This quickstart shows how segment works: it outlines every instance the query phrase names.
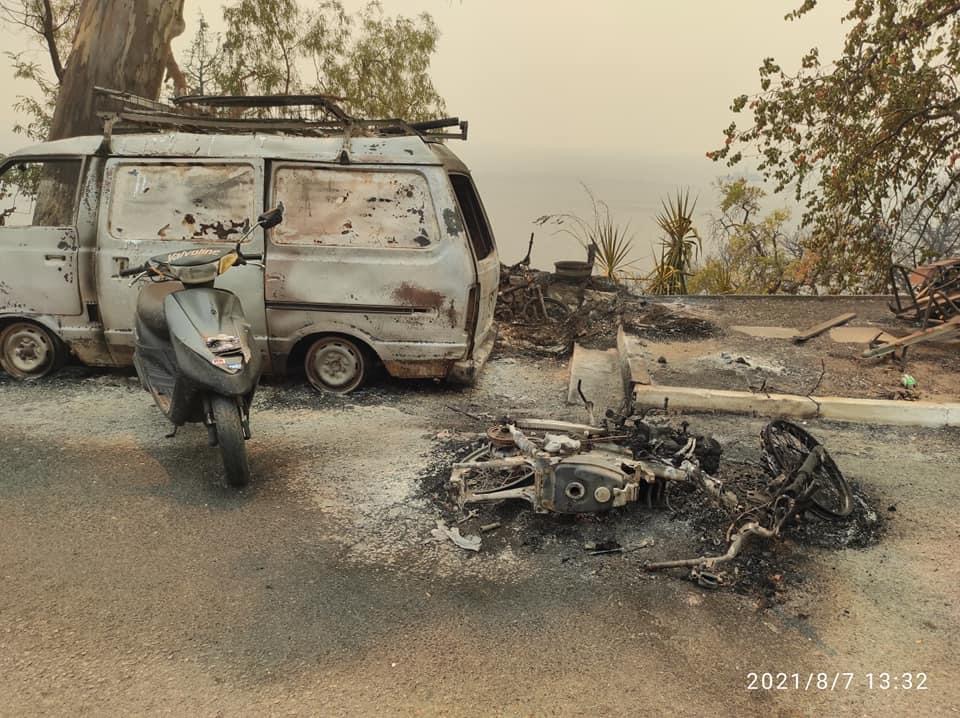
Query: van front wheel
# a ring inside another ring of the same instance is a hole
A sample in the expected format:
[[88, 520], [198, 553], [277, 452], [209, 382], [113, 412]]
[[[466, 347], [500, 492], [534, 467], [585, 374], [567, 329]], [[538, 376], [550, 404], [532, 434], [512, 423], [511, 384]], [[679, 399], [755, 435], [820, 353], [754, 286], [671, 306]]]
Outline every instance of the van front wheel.
[[364, 350], [353, 341], [342, 336], [325, 336], [317, 339], [310, 347], [306, 354], [304, 367], [307, 379], [312, 386], [318, 390], [335, 393], [347, 393], [354, 390], [362, 384], [367, 374], [369, 362]]
[[66, 361], [66, 349], [61, 340], [42, 326], [29, 322], [15, 322], [0, 330], [0, 367], [12, 377], [21, 380], [34, 380], [59, 370]]

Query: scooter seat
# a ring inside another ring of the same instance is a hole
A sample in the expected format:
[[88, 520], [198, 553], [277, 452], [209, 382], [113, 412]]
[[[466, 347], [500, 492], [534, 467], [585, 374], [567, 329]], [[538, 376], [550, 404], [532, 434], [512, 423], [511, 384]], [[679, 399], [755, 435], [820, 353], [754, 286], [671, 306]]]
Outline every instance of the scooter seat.
[[137, 315], [145, 326], [161, 338], [168, 338], [169, 333], [164, 311], [164, 299], [170, 294], [184, 288], [181, 282], [174, 281], [166, 281], [162, 282], [150, 283], [142, 288], [139, 294], [137, 305]]

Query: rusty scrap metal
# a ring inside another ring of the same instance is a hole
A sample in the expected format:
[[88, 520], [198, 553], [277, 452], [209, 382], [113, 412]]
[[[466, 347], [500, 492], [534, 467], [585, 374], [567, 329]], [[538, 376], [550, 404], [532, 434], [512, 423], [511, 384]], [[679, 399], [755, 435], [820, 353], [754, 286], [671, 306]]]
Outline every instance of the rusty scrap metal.
[[901, 350], [905, 352], [908, 347], [925, 341], [950, 339], [954, 334], [960, 333], [960, 313], [939, 325], [926, 328], [889, 342], [878, 344], [869, 348], [862, 353], [863, 358], [875, 358]]
[[901, 265], [894, 265], [890, 271], [890, 283], [892, 287], [894, 302], [888, 306], [897, 317], [919, 323], [922, 328], [942, 323], [960, 314], [960, 257], [952, 257], [910, 269]]
[[615, 422], [606, 428], [550, 420], [526, 419], [491, 427], [487, 433], [490, 443], [453, 466], [450, 481], [460, 505], [518, 499], [527, 501], [537, 513], [579, 513], [605, 511], [640, 501], [650, 506], [665, 504], [667, 481], [689, 482], [731, 508], [735, 497], [724, 489], [722, 482], [701, 470], [697, 456], [697, 439], [686, 434], [686, 427], [673, 435], [683, 438], [683, 444], [665, 438], [641, 422], [628, 426]]
[[[767, 424], [761, 432], [763, 456], [768, 472], [775, 476], [789, 476], [799, 471], [810, 454], [823, 448], [815, 438], [800, 426], [785, 420], [774, 420]], [[810, 511], [820, 517], [826, 519], [846, 518], [852, 511], [854, 502], [851, 489], [831, 457], [823, 450], [822, 459], [812, 471], [819, 487], [811, 497]]]
[[703, 556], [687, 559], [647, 563], [644, 568], [649, 571], [672, 568], [690, 567], [709, 570], [714, 569], [717, 565], [731, 560], [737, 557], [751, 538], [755, 536], [768, 539], [778, 538], [785, 527], [800, 513], [813, 505], [812, 496], [820, 490], [815, 477], [817, 470], [828, 456], [823, 446], [818, 446], [807, 455], [803, 463], [787, 481], [784, 476], [783, 486], [777, 495], [764, 504], [745, 510], [736, 518], [727, 531], [728, 549], [724, 554], [715, 556]]
[[570, 314], [569, 308], [562, 302], [544, 295], [541, 276], [522, 265], [519, 274], [505, 272], [501, 277], [501, 287], [498, 293], [498, 312], [500, 316], [514, 323], [535, 325], [544, 323], [557, 324], [564, 322]]
[[753, 538], [776, 539], [781, 537], [784, 530], [806, 512], [821, 518], [839, 520], [847, 517], [851, 513], [853, 500], [851, 489], [823, 446], [799, 426], [783, 420], [777, 420], [767, 425], [762, 432], [764, 457], [771, 472], [776, 472], [775, 478], [770, 481], [765, 492], [747, 497], [751, 503], [734, 518], [726, 533], [727, 549], [724, 554], [648, 563], [643, 567], [649, 571], [677, 568], [692, 568], [691, 576], [702, 585], [715, 586], [722, 580], [714, 571], [718, 565], [735, 559]]
[[[203, 95], [181, 96], [167, 104], [110, 88], [94, 87], [98, 115], [112, 131], [118, 124], [120, 129], [168, 128], [193, 132], [279, 132], [296, 135], [330, 136], [337, 133], [346, 133], [348, 137], [361, 135], [376, 136], [418, 135], [426, 139], [467, 139], [469, 123], [454, 116], [424, 121], [409, 121], [401, 119], [363, 119], [352, 117], [338, 103], [344, 98], [320, 94], [231, 96]], [[443, 132], [448, 128], [456, 128], [460, 131]]]
[[[604, 427], [540, 419], [509, 420], [488, 430], [489, 442], [452, 466], [450, 484], [461, 508], [468, 505], [517, 499], [525, 501], [538, 513], [574, 513], [601, 512], [639, 502], [669, 507], [667, 488], [677, 482], [696, 488], [732, 518], [726, 534], [727, 549], [723, 554], [644, 564], [647, 570], [691, 567], [695, 580], [706, 586], [718, 586], [722, 578], [713, 571], [718, 565], [736, 559], [752, 538], [776, 539], [801, 516], [807, 514], [827, 520], [842, 520], [851, 514], [854, 502], [852, 490], [824, 447], [800, 426], [781, 420], [770, 422], [761, 434], [765, 467], [771, 477], [764, 488], [739, 496], [705, 468], [718, 471], [720, 448], [715, 440], [689, 433], [685, 421], [679, 429], [650, 425], [637, 415], [619, 415], [609, 411]], [[567, 436], [571, 443], [559, 441], [547, 431]], [[569, 454], [575, 440], [578, 448]]]
[[[890, 306], [901, 318], [910, 318], [927, 324], [926, 318], [942, 321], [946, 318], [943, 314], [954, 315], [960, 312], [957, 303], [960, 299], [960, 257], [954, 257], [925, 265], [921, 265], [911, 270], [896, 264], [891, 270], [891, 283], [893, 284], [896, 307]], [[905, 296], [901, 296], [901, 290], [905, 290]], [[908, 296], [911, 302], [905, 301]]]

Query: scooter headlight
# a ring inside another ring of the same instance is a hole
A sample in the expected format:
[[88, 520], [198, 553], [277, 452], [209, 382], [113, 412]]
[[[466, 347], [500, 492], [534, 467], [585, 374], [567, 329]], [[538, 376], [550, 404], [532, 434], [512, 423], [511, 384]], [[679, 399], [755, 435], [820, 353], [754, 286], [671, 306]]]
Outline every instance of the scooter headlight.
[[242, 351], [242, 342], [238, 336], [223, 334], [205, 337], [205, 343], [208, 349], [215, 355], [223, 355]]

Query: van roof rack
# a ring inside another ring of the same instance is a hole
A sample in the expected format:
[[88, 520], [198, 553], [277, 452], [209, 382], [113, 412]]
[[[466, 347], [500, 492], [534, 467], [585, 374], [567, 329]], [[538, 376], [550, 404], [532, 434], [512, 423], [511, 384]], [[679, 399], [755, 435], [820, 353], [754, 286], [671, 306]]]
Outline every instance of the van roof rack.
[[[467, 139], [468, 122], [455, 117], [413, 122], [400, 119], [364, 119], [351, 117], [338, 103], [345, 98], [319, 94], [305, 95], [257, 95], [253, 96], [197, 95], [176, 97], [168, 104], [117, 90], [95, 87], [99, 117], [104, 121], [106, 137], [116, 132], [175, 131], [206, 133], [276, 133], [303, 136], [329, 137], [334, 136], [418, 136], [426, 140]], [[457, 126], [458, 132], [443, 131]]]

